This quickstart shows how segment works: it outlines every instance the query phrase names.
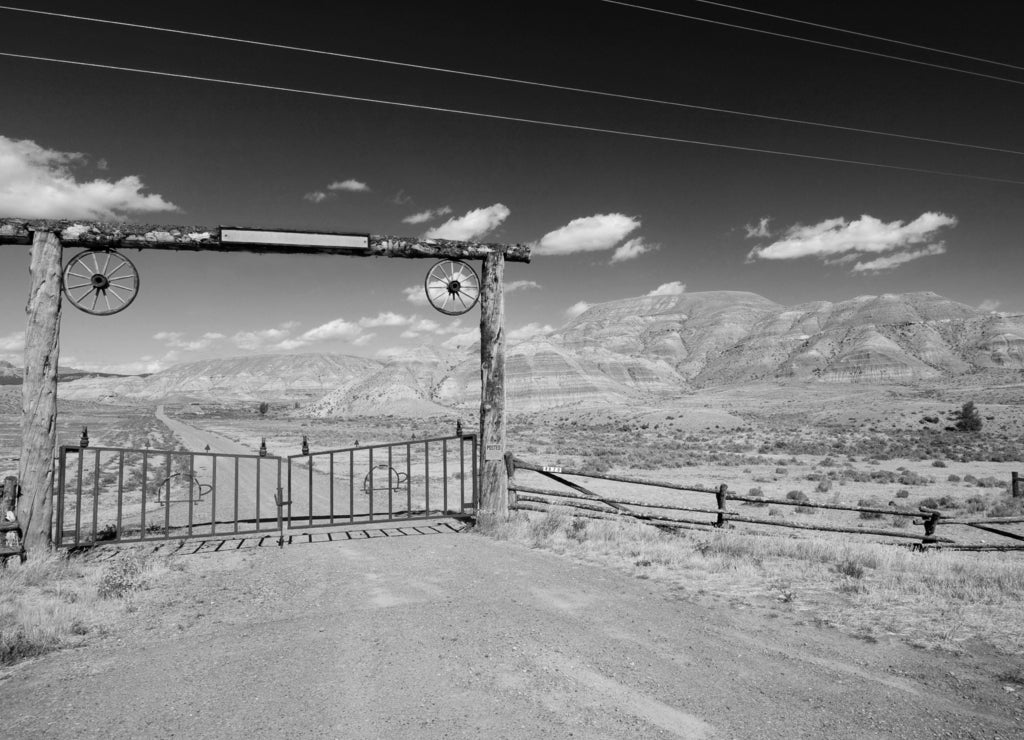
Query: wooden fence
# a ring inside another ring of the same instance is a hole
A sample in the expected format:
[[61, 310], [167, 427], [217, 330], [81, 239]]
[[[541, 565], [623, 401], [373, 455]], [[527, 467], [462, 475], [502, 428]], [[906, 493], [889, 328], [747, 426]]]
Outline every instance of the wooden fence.
[[[729, 491], [727, 485], [711, 486], [686, 484], [542, 465], [509, 455], [505, 458], [509, 473], [510, 509], [545, 512], [556, 506], [571, 509], [574, 516], [602, 519], [631, 519], [662, 528], [721, 528], [727, 525], [744, 524], [910, 540], [918, 547], [937, 547], [966, 550], [1024, 550], [1024, 536], [993, 525], [1024, 523], [1024, 516], [989, 518], [955, 517], [932, 508], [920, 507], [915, 511], [889, 507], [856, 506], [743, 495]], [[752, 505], [794, 506], [806, 509], [853, 512], [875, 517], [909, 518], [914, 525], [924, 527], [921, 535], [896, 529], [795, 522], [778, 517], [756, 517], [729, 506], [729, 502]], [[566, 476], [579, 477], [663, 489], [669, 491], [705, 494], [715, 499], [706, 506], [696, 506], [674, 501], [656, 501], [599, 494]], [[945, 534], [947, 526], [963, 525], [1017, 541], [1013, 545], [961, 544]], [[523, 483], [517, 475], [517, 471], [530, 471], [561, 485], [563, 489], [552, 489]], [[942, 524], [943, 537], [936, 533]]]

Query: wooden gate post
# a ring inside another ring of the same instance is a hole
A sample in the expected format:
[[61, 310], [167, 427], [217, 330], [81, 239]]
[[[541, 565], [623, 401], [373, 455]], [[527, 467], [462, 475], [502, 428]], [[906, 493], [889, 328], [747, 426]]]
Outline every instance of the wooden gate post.
[[478, 513], [478, 522], [485, 523], [507, 519], [509, 514], [508, 487], [508, 476], [504, 458], [505, 448], [505, 345], [503, 279], [505, 258], [501, 252], [493, 252], [483, 259], [480, 302], [481, 310], [480, 334], [481, 340], [481, 378], [482, 382], [480, 418], [481, 430], [481, 489]]
[[31, 287], [26, 311], [25, 358], [22, 398], [22, 438], [19, 471], [22, 495], [18, 503], [17, 517], [23, 529], [25, 549], [30, 553], [36, 549], [47, 549], [51, 546], [53, 471], [56, 440], [57, 400], [57, 381], [61, 300], [61, 241], [54, 233], [38, 230], [33, 236], [30, 271]]

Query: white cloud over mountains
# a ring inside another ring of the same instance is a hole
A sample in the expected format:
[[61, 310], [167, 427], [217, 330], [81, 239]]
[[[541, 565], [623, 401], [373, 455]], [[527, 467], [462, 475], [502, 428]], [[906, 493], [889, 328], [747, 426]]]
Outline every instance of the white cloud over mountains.
[[684, 293], [687, 286], [679, 281], [674, 281], [662, 284], [653, 290], [647, 293], [646, 296], [678, 295]]
[[148, 213], [179, 210], [177, 206], [157, 194], [143, 194], [144, 185], [138, 176], [130, 175], [114, 181], [97, 178], [90, 181], [78, 181], [71, 167], [86, 165], [84, 154], [47, 149], [30, 140], [16, 140], [0, 135], [0, 214], [29, 218], [104, 219], [121, 218], [130, 213]]
[[410, 215], [402, 219], [402, 223], [415, 224], [421, 224], [443, 216], [449, 215], [453, 212], [450, 206], [444, 206], [436, 209], [428, 209]]
[[424, 238], [463, 241], [475, 240], [489, 233], [501, 225], [510, 214], [510, 209], [499, 202], [489, 207], [472, 210], [462, 216], [453, 218], [438, 226], [429, 230], [424, 234]]
[[911, 261], [926, 257], [944, 254], [946, 250], [944, 243], [940, 242], [928, 246], [921, 250], [900, 252], [889, 256], [882, 257], [866, 262], [859, 262], [853, 266], [852, 272], [879, 272], [891, 269]]
[[575, 318], [589, 309], [593, 305], [589, 303], [581, 300], [569, 307], [565, 312], [570, 319]]
[[624, 243], [615, 250], [608, 264], [613, 264], [634, 259], [646, 253], [659, 249], [661, 245], [655, 244], [647, 244], [642, 236], [638, 236]]
[[[906, 250], [886, 257], [858, 263], [852, 268], [852, 272], [875, 272], [892, 268], [920, 258], [945, 253], [945, 247], [941, 242], [931, 243], [939, 230], [957, 225], [957, 218], [942, 213], [927, 212], [907, 224], [902, 221], [885, 222], [866, 214], [857, 220], [849, 221], [842, 217], [830, 219], [808, 226], [797, 224], [787, 230], [782, 238], [766, 246], [755, 247], [748, 255], [748, 260], [786, 260], [807, 257], [816, 257], [828, 263], [849, 262], [867, 255]], [[915, 250], [905, 249], [919, 244], [928, 244], [926, 248]]]
[[581, 252], [600, 251], [610, 249], [631, 233], [641, 226], [640, 220], [620, 213], [609, 213], [574, 219], [564, 226], [545, 234], [534, 247], [534, 254], [540, 256], [557, 256], [573, 254]]

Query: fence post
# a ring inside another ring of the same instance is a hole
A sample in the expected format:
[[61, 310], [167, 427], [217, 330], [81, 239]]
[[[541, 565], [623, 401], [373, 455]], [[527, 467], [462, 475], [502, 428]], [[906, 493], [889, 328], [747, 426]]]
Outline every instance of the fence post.
[[930, 544], [937, 541], [935, 531], [941, 517], [940, 511], [927, 511], [927, 518], [922, 522], [924, 527], [924, 536], [922, 539], [922, 544]]
[[508, 478], [508, 505], [510, 510], [516, 508], [518, 501], [518, 494], [515, 488], [515, 467], [514, 454], [510, 452], [506, 452], [504, 457], [506, 470]]
[[724, 511], [726, 507], [726, 501], [727, 485], [723, 483], [719, 487], [718, 491], [716, 493], [717, 509], [718, 507], [717, 519], [714, 526], [721, 528], [725, 526], [725, 515]]
[[1018, 497], [1021, 495], [1020, 490], [1018, 471], [1012, 471], [1011, 474], [1011, 489], [1013, 497]]

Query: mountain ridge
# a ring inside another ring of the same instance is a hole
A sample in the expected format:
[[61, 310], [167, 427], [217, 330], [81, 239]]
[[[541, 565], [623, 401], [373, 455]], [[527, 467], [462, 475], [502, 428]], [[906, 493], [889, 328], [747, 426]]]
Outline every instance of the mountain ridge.
[[[929, 292], [860, 296], [840, 302], [814, 301], [788, 307], [752, 292], [711, 291], [620, 299], [592, 306], [557, 329], [506, 348], [506, 387], [510, 409], [529, 410], [569, 404], [622, 404], [638, 399], [683, 393], [698, 388], [770, 380], [829, 383], [926, 381], [994, 368], [1024, 369], [1024, 319], [985, 312]], [[472, 353], [424, 346], [392, 358], [375, 359], [333, 354], [264, 355], [182, 363], [143, 379], [88, 379], [62, 385], [62, 397], [140, 400], [297, 400], [310, 416], [379, 413], [431, 413], [455, 406], [474, 405], [480, 396], [479, 358]]]

